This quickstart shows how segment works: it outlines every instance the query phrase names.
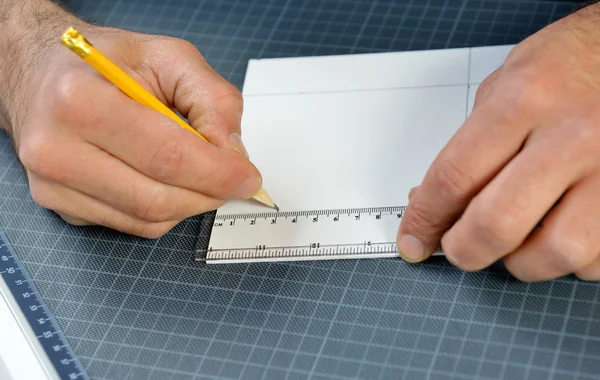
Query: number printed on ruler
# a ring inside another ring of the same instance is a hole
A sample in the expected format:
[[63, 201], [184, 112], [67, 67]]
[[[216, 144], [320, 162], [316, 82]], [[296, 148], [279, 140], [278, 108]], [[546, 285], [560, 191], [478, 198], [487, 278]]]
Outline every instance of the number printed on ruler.
[[86, 373], [78, 363], [72, 350], [66, 343], [57, 326], [49, 315], [44, 303], [37, 293], [35, 285], [25, 271], [21, 262], [9, 246], [5, 236], [0, 232], [0, 281], [4, 281], [19, 307], [25, 319], [21, 322], [28, 324], [57, 373], [61, 379], [78, 380], [84, 380], [88, 378]]
[[205, 260], [209, 262], [301, 260], [337, 258], [348, 256], [373, 257], [390, 257], [397, 256], [395, 242], [397, 230], [405, 209], [404, 206], [393, 207], [287, 212], [274, 212], [250, 214], [217, 215], [215, 219], [208, 250], [202, 253]]

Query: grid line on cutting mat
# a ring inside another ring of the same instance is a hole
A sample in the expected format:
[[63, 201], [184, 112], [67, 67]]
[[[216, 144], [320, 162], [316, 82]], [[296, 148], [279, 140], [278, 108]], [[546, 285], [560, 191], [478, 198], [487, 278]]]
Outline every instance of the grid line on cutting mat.
[[[0, 133], [0, 226], [4, 229], [80, 359], [93, 379], [437, 379], [592, 379], [600, 369], [600, 318], [597, 314], [599, 286], [567, 278], [540, 284], [524, 284], [511, 279], [499, 265], [478, 273], [463, 273], [436, 257], [428, 264], [413, 266], [398, 260], [378, 260], [245, 264], [209, 267], [192, 259], [199, 235], [201, 244], [207, 244], [211, 217], [196, 217], [184, 221], [164, 237], [153, 241], [122, 235], [103, 228], [77, 228], [65, 225], [53, 214], [36, 206], [28, 193], [26, 177], [15, 156], [9, 139]], [[71, 0], [65, 3], [82, 16], [111, 26], [184, 38], [195, 44], [219, 73], [241, 89], [248, 59], [447, 48], [516, 43], [548, 23], [574, 10], [576, 2], [497, 0], [321, 0]]]

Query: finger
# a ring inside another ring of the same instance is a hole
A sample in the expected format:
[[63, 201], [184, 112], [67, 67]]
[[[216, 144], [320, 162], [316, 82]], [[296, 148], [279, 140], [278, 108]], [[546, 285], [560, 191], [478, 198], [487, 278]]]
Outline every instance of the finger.
[[63, 220], [72, 225], [77, 226], [85, 226], [94, 225], [94, 223], [92, 223], [86, 220], [82, 219], [63, 213], [56, 211], [55, 211]]
[[86, 225], [79, 222], [85, 221], [89, 224], [101, 225], [118, 231], [147, 238], [157, 238], [165, 234], [175, 226], [179, 221], [172, 221], [153, 223], [130, 216], [98, 200], [78, 191], [66, 187], [55, 182], [44, 179], [34, 174], [31, 184], [31, 192], [34, 199], [40, 206], [52, 210], [62, 217], [66, 222], [77, 225]]
[[600, 189], [600, 175], [593, 178], [585, 179], [568, 191], [557, 206], [548, 215], [544, 220], [543, 225], [517, 250], [506, 257], [504, 261], [507, 268], [516, 277], [524, 281], [542, 281], [552, 279], [574, 273], [580, 273], [583, 277], [594, 278], [597, 269], [594, 265], [600, 253], [600, 204], [597, 200]]
[[557, 149], [568, 149], [560, 139], [551, 139], [540, 138], [528, 144], [471, 202], [458, 222], [442, 237], [442, 247], [447, 259], [460, 268], [469, 271], [482, 269], [518, 248], [538, 223], [563, 194], [568, 187], [580, 178], [581, 169], [579, 160], [565, 160], [557, 153]]
[[575, 274], [580, 280], [587, 281], [600, 281], [600, 258], [596, 258], [596, 260], [590, 264], [583, 268], [582, 268], [575, 272]]
[[[260, 173], [248, 160], [234, 152], [221, 149], [199, 138], [162, 115], [148, 108], [138, 104], [116, 89], [103, 82], [102, 78], [91, 77], [82, 88], [79, 79], [65, 95], [68, 99], [54, 100], [66, 104], [72, 111], [56, 114], [60, 121], [74, 129], [87, 141], [97, 146], [146, 175], [158, 181], [222, 199], [247, 199], [254, 195], [261, 187]], [[94, 112], [90, 112], [89, 107], [85, 106], [88, 102], [95, 104]], [[103, 102], [95, 102], [92, 98], [101, 98]], [[96, 90], [89, 91], [90, 86]], [[58, 107], [59, 111], [65, 107]]]
[[504, 67], [500, 66], [484, 79], [484, 81], [479, 85], [474, 101], [473, 107], [474, 109], [486, 101], [492, 90]]
[[405, 260], [413, 262], [422, 261], [431, 255], [438, 247], [441, 236], [456, 220], [473, 196], [494, 177], [497, 172], [518, 152], [529, 131], [524, 125], [529, 124], [514, 120], [498, 100], [498, 104], [482, 103], [473, 111], [468, 119], [440, 153], [426, 174], [418, 192], [415, 192], [402, 219], [398, 233], [397, 244], [400, 254]]
[[419, 186], [415, 186], [417, 187], [413, 187], [409, 192], [408, 197], [409, 203], [410, 201], [414, 195], [417, 190], [418, 190]]
[[91, 197], [99, 200], [124, 213], [146, 221], [159, 222], [171, 220], [181, 220], [219, 207], [225, 202], [190, 190], [160, 183], [138, 172], [107, 153], [91, 145], [72, 143], [67, 150], [59, 147], [52, 154], [48, 154], [44, 164], [36, 168], [35, 172], [41, 176], [86, 194]]
[[158, 77], [161, 89], [168, 101], [176, 107], [179, 112], [187, 118], [192, 126], [198, 130], [214, 144], [222, 148], [240, 150], [237, 137], [231, 138], [232, 134], [239, 137], [242, 131], [240, 126], [243, 109], [243, 99], [240, 91], [211, 68], [196, 48], [187, 41], [171, 39], [166, 39], [161, 42], [165, 44], [165, 48], [161, 49], [148, 45], [151, 50], [147, 55], [153, 57], [150, 63]]

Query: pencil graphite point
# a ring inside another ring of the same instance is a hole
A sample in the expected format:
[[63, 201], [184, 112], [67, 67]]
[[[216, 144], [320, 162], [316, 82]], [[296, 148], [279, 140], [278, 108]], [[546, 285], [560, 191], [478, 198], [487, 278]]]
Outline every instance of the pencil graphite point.
[[276, 205], [264, 189], [261, 188], [253, 197], [253, 199], [271, 208], [278, 210], [278, 208]]

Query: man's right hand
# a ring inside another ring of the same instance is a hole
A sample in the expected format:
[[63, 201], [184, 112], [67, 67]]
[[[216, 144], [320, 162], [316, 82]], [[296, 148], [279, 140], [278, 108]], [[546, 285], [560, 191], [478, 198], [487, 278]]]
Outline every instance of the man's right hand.
[[8, 91], [0, 90], [0, 102], [5, 111], [6, 127], [13, 138], [19, 157], [26, 169], [33, 199], [43, 207], [53, 210], [72, 225], [97, 224], [135, 235], [151, 238], [161, 236], [185, 218], [217, 208], [228, 199], [250, 199], [261, 187], [261, 174], [248, 160], [240, 136], [242, 98], [238, 90], [215, 73], [192, 45], [181, 40], [90, 26], [80, 22], [77, 26], [95, 46], [158, 98], [184, 115], [211, 143], [204, 141], [166, 117], [133, 101], [82, 60], [59, 43], [62, 32], [74, 21], [71, 16], [47, 2], [31, 1], [32, 5], [48, 7], [51, 11], [54, 37], [48, 46], [35, 46], [34, 39], [6, 40], [0, 46], [20, 53], [12, 68], [3, 67], [0, 73], [11, 84]]

